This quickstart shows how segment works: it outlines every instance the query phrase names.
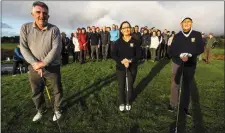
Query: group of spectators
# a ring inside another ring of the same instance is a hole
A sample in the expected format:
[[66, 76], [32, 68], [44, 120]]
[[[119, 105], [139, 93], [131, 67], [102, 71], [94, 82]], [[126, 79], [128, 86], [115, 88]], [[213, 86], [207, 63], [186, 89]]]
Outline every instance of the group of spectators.
[[[112, 28], [104, 26], [103, 27], [87, 26], [87, 29], [83, 27], [84, 28], [77, 28], [77, 31], [71, 34], [70, 38], [66, 36], [65, 32], [61, 32], [63, 49], [62, 50], [62, 65], [67, 64], [69, 60], [69, 55], [73, 56], [73, 62], [79, 62], [82, 64], [86, 62], [86, 55], [91, 61], [96, 61], [105, 60], [111, 57], [111, 51], [115, 43], [119, 38], [119, 32], [118, 25], [112, 24]], [[136, 26], [131, 28], [131, 33], [132, 37], [138, 41], [142, 49], [142, 60], [146, 61], [150, 59], [154, 62], [162, 59], [163, 58], [170, 58], [169, 53], [168, 55], [168, 50], [175, 34], [174, 30], [171, 32], [165, 29], [162, 34], [161, 30], [153, 28], [148, 28], [147, 26], [139, 28], [137, 24]]]

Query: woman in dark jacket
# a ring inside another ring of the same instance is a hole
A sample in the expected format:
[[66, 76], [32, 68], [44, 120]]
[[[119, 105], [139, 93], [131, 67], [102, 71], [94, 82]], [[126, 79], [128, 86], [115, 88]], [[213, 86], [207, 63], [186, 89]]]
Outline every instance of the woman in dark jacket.
[[163, 46], [161, 45], [163, 45], [162, 41], [163, 41], [162, 35], [160, 29], [159, 31], [158, 29], [157, 34], [159, 41], [159, 45], [157, 49], [157, 60], [160, 61], [162, 56], [162, 52]]
[[[118, 82], [119, 90], [119, 110], [124, 112], [125, 108], [129, 111], [131, 108], [130, 101], [133, 88], [133, 84], [134, 84], [137, 72], [138, 62], [141, 56], [141, 51], [140, 44], [138, 44], [138, 41], [134, 39], [131, 35], [131, 26], [129, 22], [125, 21], [121, 23], [120, 28], [120, 35], [119, 39], [115, 42], [115, 47], [112, 51], [112, 57], [116, 62], [116, 74]], [[128, 78], [127, 82], [126, 78], [126, 73]], [[126, 101], [126, 106], [125, 103], [125, 98], [127, 98]], [[128, 83], [128, 91], [127, 88], [126, 83], [127, 85]], [[125, 95], [125, 92], [127, 92], [127, 95]]]
[[142, 37], [142, 45], [141, 43], [142, 50], [143, 60], [147, 61], [147, 59], [148, 55], [147, 55], [149, 48], [149, 46], [151, 42], [151, 38], [148, 32], [148, 29], [144, 29], [144, 33]]

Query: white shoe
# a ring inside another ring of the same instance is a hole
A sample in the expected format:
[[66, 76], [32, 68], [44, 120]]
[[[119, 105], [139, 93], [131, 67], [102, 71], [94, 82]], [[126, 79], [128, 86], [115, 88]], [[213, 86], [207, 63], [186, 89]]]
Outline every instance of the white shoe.
[[53, 117], [53, 121], [57, 121], [55, 120], [60, 119], [61, 115], [62, 115], [60, 111], [55, 111], [55, 113]]
[[42, 117], [43, 116], [42, 113], [39, 112], [34, 116], [32, 121], [34, 122], [40, 120]]
[[126, 110], [129, 111], [131, 110], [131, 105], [127, 104], [126, 106]]
[[122, 103], [119, 107], [120, 112], [121, 111], [124, 111], [125, 109], [124, 103], [123, 105]]

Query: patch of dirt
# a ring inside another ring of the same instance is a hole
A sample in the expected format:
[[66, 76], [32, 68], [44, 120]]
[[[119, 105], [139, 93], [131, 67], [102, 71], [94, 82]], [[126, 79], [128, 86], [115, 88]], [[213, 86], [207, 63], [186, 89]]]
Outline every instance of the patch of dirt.
[[217, 60], [224, 60], [225, 58], [224, 59], [224, 54], [214, 54], [213, 57]]

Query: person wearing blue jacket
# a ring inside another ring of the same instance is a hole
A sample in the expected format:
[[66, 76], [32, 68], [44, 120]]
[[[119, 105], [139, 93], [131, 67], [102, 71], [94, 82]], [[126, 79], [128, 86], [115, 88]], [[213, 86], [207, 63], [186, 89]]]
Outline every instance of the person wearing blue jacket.
[[116, 25], [114, 23], [112, 26], [112, 30], [110, 32], [110, 49], [111, 47], [110, 51], [112, 51], [113, 47], [115, 46], [115, 42], [119, 39], [119, 30], [116, 29]]
[[20, 45], [16, 45], [18, 46], [14, 49], [13, 61], [14, 60], [13, 68], [12, 72], [13, 76], [15, 76], [17, 67], [20, 65], [18, 64], [26, 65], [24, 58], [20, 51]]

